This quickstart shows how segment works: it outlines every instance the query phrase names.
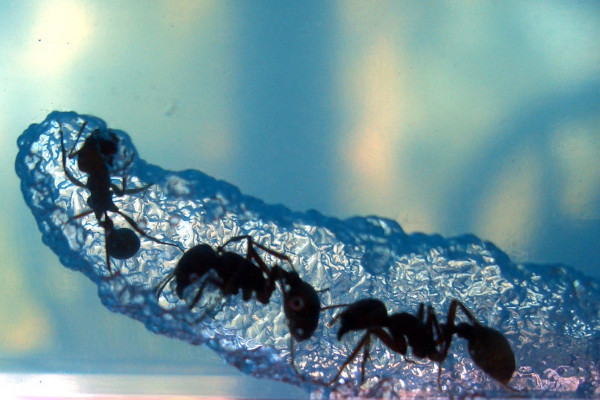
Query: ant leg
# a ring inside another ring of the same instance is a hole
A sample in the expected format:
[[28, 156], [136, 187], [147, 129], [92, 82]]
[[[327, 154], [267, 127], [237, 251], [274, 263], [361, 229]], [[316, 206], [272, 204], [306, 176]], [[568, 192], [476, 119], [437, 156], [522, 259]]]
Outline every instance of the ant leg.
[[175, 277], [177, 268], [176, 268], [161, 280], [154, 290], [156, 295], [157, 299], [161, 296], [160, 295], [168, 283], [170, 281]]
[[156, 238], [149, 235], [142, 230], [133, 219], [118, 209], [116, 212], [124, 218], [136, 232], [142, 236], [156, 243], [175, 247], [184, 252], [184, 249], [180, 246], [176, 244], [162, 241]]
[[197, 292], [189, 306], [190, 311], [197, 303], [198, 303], [203, 292], [204, 288], [206, 284], [206, 280], [208, 280], [208, 277], [202, 284], [198, 290], [198, 292]]
[[248, 236], [248, 244], [246, 257], [255, 261], [259, 266], [267, 275], [267, 276], [272, 277], [273, 274], [271, 270], [264, 261], [259, 255], [256, 251], [253, 245], [255, 244], [253, 240]]
[[443, 392], [443, 388], [442, 387], [441, 382], [442, 366], [440, 361], [438, 364], [438, 370], [437, 383], [438, 389], [441, 391], [439, 392]]
[[433, 336], [434, 330], [437, 337], [436, 344], [441, 344], [444, 348], [440, 351], [436, 349], [436, 353], [429, 356], [432, 361], [436, 361], [438, 365], [437, 385], [440, 392], [443, 392], [441, 381], [441, 375], [443, 370], [442, 363], [447, 358], [452, 336], [447, 337], [442, 332], [432, 306], [428, 306], [427, 312], [426, 329], [427, 333]]
[[[67, 169], [66, 162], [66, 150], [64, 146], [64, 134], [62, 130], [62, 126], [63, 125], [59, 124], [59, 131], [61, 139], [61, 143], [62, 163], [64, 172], [68, 179], [76, 186], [85, 188], [86, 185], [72, 175], [72, 173]], [[77, 139], [78, 140], [87, 122], [84, 122], [78, 134]], [[69, 159], [73, 156], [69, 153]], [[75, 147], [77, 141], [74, 146]]]
[[[103, 227], [104, 231], [105, 245], [105, 254], [107, 269], [110, 275], [112, 275], [112, 273], [109, 253], [108, 249], [107, 238], [109, 234], [111, 229], [113, 229], [113, 223], [106, 213], [105, 214], [105, 220], [103, 221], [98, 220], [98, 224]], [[89, 211], [88, 214], [90, 213]]]
[[356, 357], [367, 341], [369, 340], [371, 332], [367, 332], [359, 342], [353, 351], [344, 362], [340, 368], [338, 372], [328, 383], [328, 385], [331, 385], [337, 381], [341, 375], [343, 371]]
[[[320, 306], [320, 311], [325, 311], [331, 309], [339, 308], [343, 307], [347, 307], [351, 305], [350, 303], [346, 303], [342, 304], [337, 304], [321, 307]], [[341, 313], [337, 315], [326, 325], [331, 328], [336, 321], [340, 317]], [[316, 293], [320, 293], [324, 291], [328, 291], [330, 289], [328, 288], [320, 290]]]
[[221, 250], [229, 243], [238, 241], [247, 240], [248, 246], [247, 254], [255, 254], [259, 258], [256, 252], [252, 247], [256, 247], [275, 257], [288, 263], [294, 272], [295, 269], [289, 257], [283, 254], [273, 250], [265, 246], [258, 243], [249, 235], [242, 235], [233, 237], [228, 240], [221, 246], [218, 248]]
[[146, 190], [152, 186], [154, 184], [149, 184], [139, 188], [131, 189], [125, 189], [125, 187], [120, 187], [114, 184], [111, 184], [111, 188], [114, 193], [117, 197], [120, 197], [126, 194], [128, 195], [135, 194], [142, 192]]
[[[79, 131], [74, 144], [69, 153], [69, 158], [72, 158], [78, 152], [73, 152], [74, 149], [79, 141], [80, 138], [84, 130], [87, 125], [87, 121], [84, 121]], [[62, 125], [59, 123], [61, 134], [61, 142], [62, 140]]]
[[[190, 310], [198, 303], [202, 295], [207, 282], [209, 282], [216, 286], [216, 287], [221, 288], [222, 292], [223, 292], [224, 283], [217, 280], [211, 277], [206, 277], [200, 286], [200, 287], [197, 292], [189, 306]], [[203, 316], [207, 314], [209, 310], [207, 310], [204, 314]], [[224, 297], [222, 294], [221, 299]], [[212, 308], [216, 307], [216, 305], [213, 307]]]
[[454, 299], [451, 302], [447, 316], [446, 323], [443, 327], [443, 329], [439, 326], [432, 307], [429, 305], [428, 312], [428, 327], [431, 323], [436, 330], [438, 337], [438, 343], [442, 345], [442, 350], [438, 353], [439, 359], [437, 360], [433, 360], [438, 362], [438, 373], [437, 384], [440, 391], [443, 391], [441, 384], [442, 363], [447, 357], [452, 340], [452, 337], [454, 333], [455, 326], [454, 322], [456, 317], [457, 306], [460, 305], [465, 312], [465, 314], [475, 322], [474, 318], [458, 300]]
[[125, 194], [136, 194], [144, 191], [151, 187], [154, 184], [150, 184], [140, 187], [141, 188], [130, 189], [126, 189], [127, 181], [127, 176], [123, 176], [122, 181], [122, 186], [120, 187], [114, 184], [111, 184], [111, 187], [114, 193], [118, 196], [122, 196]]
[[[269, 254], [287, 263], [291, 268], [293, 272], [297, 274], [297, 272], [290, 258], [287, 256], [279, 252], [273, 250], [267, 247], [256, 242], [251, 238], [248, 239], [252, 242], [252, 246], [255, 246]], [[329, 290], [329, 288], [321, 290], [321, 291], [325, 291]]]
[[425, 323], [426, 327], [426, 333], [432, 337], [434, 337], [434, 332], [437, 340], [433, 341], [438, 345], [443, 345], [443, 351], [437, 351], [437, 354], [428, 357], [432, 360], [441, 362], [446, 359], [451, 339], [451, 335], [448, 337], [446, 336], [440, 327], [439, 323], [435, 314], [432, 306], [428, 306], [427, 313], [427, 318]]
[[291, 364], [296, 374], [301, 377], [304, 378], [300, 373], [297, 368], [295, 364], [295, 354], [294, 339], [292, 335], [290, 333], [290, 345], [289, 343], [290, 349], [290, 358]]
[[363, 354], [363, 359], [361, 365], [361, 380], [360, 382], [361, 386], [364, 382], [365, 378], [365, 369], [367, 360], [370, 359], [370, 346], [371, 340], [369, 335], [364, 345], [365, 348]]
[[333, 327], [333, 326], [340, 317], [342, 313], [335, 315], [334, 318], [332, 320], [327, 323], [327, 325], [329, 328]]
[[415, 364], [424, 365], [427, 363], [423, 362], [419, 362], [407, 357], [406, 355], [402, 355], [403, 361], [409, 364]]
[[447, 327], [453, 327], [456, 314], [456, 310], [459, 303], [458, 300], [454, 299], [451, 302], [448, 313], [447, 320]]
[[371, 328], [370, 331], [374, 334], [391, 350], [405, 357], [408, 349], [408, 345], [404, 336], [399, 336], [393, 339], [385, 330], [380, 327], [376, 328]]
[[442, 331], [439, 325], [439, 323], [435, 314], [432, 306], [428, 306], [427, 315], [426, 326], [429, 333], [430, 331], [433, 335], [433, 330], [435, 330], [435, 334], [437, 335], [438, 339], [440, 339], [442, 335]]
[[424, 303], [420, 303], [419, 306], [417, 314], [417, 318], [419, 321], [423, 321], [424, 315]]
[[152, 186], [154, 185], [152, 184], [148, 184], [144, 186], [139, 188], [131, 189], [125, 189], [120, 192], [122, 193], [117, 195], [120, 196], [121, 196], [125, 194], [135, 194], [140, 193], [145, 191]]
[[[203, 291], [207, 281], [209, 281], [218, 287], [221, 286], [221, 282], [218, 281], [212, 278], [206, 278], [200, 287], [189, 306], [189, 310], [191, 311], [201, 298]], [[221, 295], [220, 299], [213, 304], [207, 306], [203, 313], [200, 316], [200, 317], [194, 320], [194, 323], [198, 323], [203, 320], [219, 306], [219, 302], [223, 301], [224, 297], [225, 296]]]
[[270, 249], [252, 240], [253, 245], [273, 256], [288, 263], [294, 272], [296, 272], [296, 271], [289, 257], [283, 254]]
[[[446, 323], [442, 332], [442, 341], [445, 345], [442, 353], [447, 355], [452, 341], [452, 336], [454, 333], [455, 326], [454, 322], [455, 320], [457, 307], [460, 303], [455, 299], [451, 301], [448, 313]], [[471, 315], [469, 312], [467, 316]]]
[[451, 303], [451, 307], [454, 305], [455, 310], [457, 305], [472, 323], [474, 325], [480, 325], [480, 324], [473, 315], [466, 307], [463, 303], [458, 300], [454, 299]]
[[233, 242], [243, 241], [244, 240], [253, 241], [253, 240], [250, 235], [242, 235], [240, 236], [236, 236], [232, 237], [229, 239], [222, 245], [217, 248], [221, 251], [222, 251], [224, 247]]
[[233, 237], [226, 241], [223, 245], [218, 247], [218, 252], [223, 252], [224, 247], [230, 243], [245, 240], [247, 241], [247, 245], [246, 258], [249, 260], [254, 260], [265, 274], [272, 280], [276, 280], [273, 272], [267, 265], [264, 261], [256, 251], [254, 245], [262, 249], [268, 253], [275, 255], [280, 258], [286, 257], [269, 249], [264, 246], [258, 244], [254, 241], [250, 235], [242, 235]]
[[[105, 247], [105, 255], [107, 267], [107, 269], [110, 275], [112, 275], [111, 265], [110, 258], [109, 254], [107, 249]], [[106, 237], [106, 232], [105, 234], [105, 239]]]
[[447, 355], [455, 328], [455, 320], [458, 306], [460, 308], [473, 325], [480, 326], [480, 324], [475, 318], [471, 312], [463, 305], [463, 303], [456, 299], [453, 299], [450, 305], [446, 325], [444, 326], [442, 343], [446, 345], [443, 352], [444, 355]]
[[[220, 246], [217, 247], [218, 252], [224, 252], [224, 248], [229, 244], [235, 242], [246, 240], [247, 244], [246, 257], [248, 260], [253, 259], [258, 262], [262, 269], [263, 264], [268, 271], [268, 268], [253, 248], [252, 244], [255, 243], [250, 235], [242, 235], [240, 236], [236, 236], [232, 237]], [[270, 274], [270, 271], [267, 272]]]
[[88, 210], [76, 215], [69, 218], [69, 221], [81, 218], [91, 214], [94, 213], [94, 210]]

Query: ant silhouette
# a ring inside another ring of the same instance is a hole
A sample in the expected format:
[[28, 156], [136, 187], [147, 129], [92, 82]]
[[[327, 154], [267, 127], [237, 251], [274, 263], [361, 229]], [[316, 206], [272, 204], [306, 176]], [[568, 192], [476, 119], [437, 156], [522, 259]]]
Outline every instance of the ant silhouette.
[[[232, 237], [216, 250], [206, 244], [197, 245], [186, 251], [172, 272], [167, 275], [156, 287], [155, 292], [158, 298], [170, 280], [175, 279], [176, 287], [175, 292], [180, 299], [184, 299], [184, 290], [212, 271], [216, 272], [216, 276], [206, 276], [189, 305], [190, 309], [194, 307], [200, 299], [207, 283], [211, 283], [221, 290], [222, 295], [237, 295], [241, 289], [244, 302], [250, 300], [253, 294], [260, 303], [268, 304], [278, 282], [283, 296], [283, 306], [290, 334], [290, 344], [291, 362], [295, 371], [299, 374], [294, 361], [294, 340], [301, 342], [311, 337], [318, 326], [319, 314], [322, 309], [317, 291], [309, 284], [300, 278], [289, 257], [273, 250], [254, 241], [250, 235]], [[292, 270], [288, 271], [277, 265], [269, 267], [257, 252], [257, 248], [289, 264]], [[236, 253], [223, 250], [229, 243], [247, 240], [247, 249], [245, 257]]]
[[[360, 384], [364, 383], [366, 362], [370, 354], [371, 338], [373, 334], [378, 338], [391, 350], [402, 355], [406, 362], [415, 362], [406, 358], [407, 350], [411, 346], [413, 355], [419, 358], [426, 358], [440, 363], [446, 358], [446, 354], [437, 348], [438, 343], [444, 339], [432, 307], [427, 307], [427, 320], [424, 320], [424, 304], [421, 303], [416, 316], [406, 313], [396, 313], [388, 316], [386, 307], [380, 300], [370, 298], [360, 300], [347, 306], [345, 310], [334, 318], [328, 325], [332, 326], [339, 318], [341, 325], [336, 336], [340, 341], [344, 334], [351, 331], [367, 330], [366, 332], [340, 368], [338, 372], [329, 383], [331, 385], [337, 381], [345, 368], [355, 359], [361, 350], [363, 350], [363, 359], [361, 365], [361, 379]], [[434, 333], [438, 337], [434, 339]]]
[[[468, 343], [468, 351], [474, 363], [482, 369], [485, 373], [489, 375], [505, 387], [513, 391], [518, 391], [508, 385], [516, 369], [516, 363], [514, 354], [508, 341], [499, 331], [480, 324], [469, 310], [465, 307], [463, 303], [455, 299], [451, 301], [448, 314], [447, 322], [443, 327], [444, 334], [445, 352], [447, 353], [450, 346], [453, 334], [465, 339]], [[470, 322], [454, 323], [456, 316], [457, 308], [460, 308]]]
[[[110, 256], [117, 259], [128, 259], [134, 256], [139, 250], [141, 245], [139, 238], [134, 232], [156, 243], [182, 248], [174, 244], [162, 241], [145, 233], [132, 218], [120, 211], [113, 201], [113, 196], [120, 196], [142, 192], [152, 185], [149, 185], [133, 189], [126, 189], [127, 176], [122, 176], [122, 187], [119, 187], [111, 182], [111, 172], [125, 172], [133, 161], [133, 156], [129, 157], [120, 168], [116, 166], [119, 153], [119, 139], [113, 131], [96, 129], [85, 139], [81, 148], [74, 151], [87, 125], [87, 121], [84, 121], [78, 132], [75, 142], [68, 153], [65, 148], [62, 124], [59, 124], [63, 169], [67, 178], [76, 186], [87, 189], [90, 193], [87, 199], [87, 203], [90, 209], [70, 218], [70, 220], [81, 218], [94, 213], [98, 223], [105, 231], [105, 248], [107, 268], [111, 274]], [[77, 165], [80, 171], [88, 174], [86, 183], [80, 182], [67, 167], [66, 162], [67, 157], [71, 159], [77, 157]], [[115, 228], [113, 221], [107, 212], [113, 212], [124, 218], [133, 229], [127, 228]]]
[[[367, 330], [365, 334], [345, 361], [329, 384], [336, 383], [345, 367], [355, 359], [360, 351], [364, 351], [361, 366], [361, 385], [364, 381], [366, 362], [369, 356], [372, 335], [376, 336], [391, 350], [402, 355], [407, 362], [415, 362], [406, 358], [407, 349], [412, 347], [412, 354], [417, 358], [430, 360], [438, 363], [438, 387], [441, 392], [441, 364], [447, 357], [453, 333], [467, 340], [469, 352], [474, 362], [485, 372], [500, 383], [512, 390], [507, 384], [515, 371], [515, 359], [510, 345], [501, 333], [491, 328], [481, 325], [460, 301], [452, 300], [446, 323], [440, 326], [435, 315], [432, 307], [428, 305], [426, 320], [424, 304], [420, 304], [416, 316], [408, 313], [396, 313], [388, 315], [385, 305], [377, 299], [364, 299], [351, 304], [331, 321], [330, 326], [340, 319], [340, 328], [337, 335], [339, 341], [347, 331]], [[454, 324], [457, 308], [461, 309], [471, 322]]]

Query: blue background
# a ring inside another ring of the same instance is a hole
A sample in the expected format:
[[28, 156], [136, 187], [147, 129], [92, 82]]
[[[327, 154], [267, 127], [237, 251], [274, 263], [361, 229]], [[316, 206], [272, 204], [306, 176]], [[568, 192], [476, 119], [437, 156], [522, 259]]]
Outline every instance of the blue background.
[[[143, 159], [167, 169], [197, 169], [238, 186], [245, 193], [298, 210], [316, 209], [325, 214], [342, 218], [373, 214], [397, 220], [407, 232], [420, 231], [450, 236], [468, 232], [494, 242], [515, 260], [567, 264], [600, 279], [600, 2], [467, 2], [335, 1], [330, 2], [102, 1], [8, 1], [0, 3], [0, 174], [5, 186], [0, 201], [0, 281], [0, 383], [18, 393], [46, 393], [54, 390], [180, 393], [253, 397], [292, 397], [305, 395], [293, 387], [252, 379], [225, 365], [215, 353], [148, 333], [141, 324], [103, 309], [93, 284], [81, 275], [61, 267], [55, 255], [43, 245], [33, 219], [21, 196], [14, 166], [17, 136], [32, 122], [41, 122], [51, 110], [69, 110], [96, 115], [130, 134]], [[172, 378], [150, 378], [155, 374], [173, 374]], [[121, 374], [137, 376], [122, 384]], [[22, 378], [51, 373], [43, 379]]]

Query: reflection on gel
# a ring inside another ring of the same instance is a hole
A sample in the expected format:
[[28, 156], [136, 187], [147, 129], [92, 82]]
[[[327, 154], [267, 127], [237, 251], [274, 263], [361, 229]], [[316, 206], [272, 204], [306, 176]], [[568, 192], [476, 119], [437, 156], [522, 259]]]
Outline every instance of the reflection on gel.
[[[111, 258], [114, 274], [107, 272], [104, 231], [92, 213], [81, 218], [69, 219], [88, 210], [88, 191], [67, 179], [63, 169], [59, 127], [63, 128], [65, 148], [72, 149], [83, 122], [88, 121], [82, 136], [89, 135], [94, 129], [107, 130], [103, 120], [70, 112], [52, 112], [42, 124], [33, 124], [18, 138], [19, 152], [15, 163], [23, 194], [37, 221], [43, 240], [68, 268], [81, 271], [98, 285], [99, 295], [105, 307], [141, 321], [150, 331], [214, 349], [225, 361], [248, 374], [285, 381], [325, 395], [334, 390], [338, 396], [357, 394], [362, 356], [343, 370], [339, 381], [348, 385], [325, 387], [319, 385], [335, 376], [364, 333], [347, 333], [341, 341], [336, 339], [337, 327], [327, 325], [342, 309], [324, 309], [320, 314], [319, 325], [312, 337], [294, 345], [296, 373], [290, 362], [290, 334], [283, 310], [281, 290], [275, 290], [266, 306], [253, 298], [245, 302], [241, 295], [221, 297], [217, 289], [209, 286], [193, 310], [176, 295], [172, 281], [157, 299], [154, 288], [174, 269], [184, 250], [205, 242], [215, 249], [233, 236], [250, 235], [256, 242], [290, 258], [301, 279], [318, 289], [321, 305], [349, 304], [364, 298], [380, 299], [391, 313], [404, 312], [415, 313], [420, 303], [431, 304], [443, 324], [452, 299], [462, 301], [480, 323], [501, 332], [511, 344], [518, 367], [509, 385], [533, 393], [565, 392], [584, 397], [600, 396], [600, 294], [598, 282], [570, 268], [556, 265], [513, 264], [506, 254], [492, 244], [471, 235], [449, 238], [418, 233], [409, 235], [394, 221], [374, 217], [339, 220], [314, 212], [298, 213], [281, 206], [273, 206], [241, 193], [236, 187], [197, 171], [170, 172], [142, 161], [126, 133], [113, 129], [133, 161], [127, 168], [127, 187], [137, 188], [152, 185], [142, 192], [113, 197], [120, 210], [140, 224], [146, 235], [175, 244], [167, 247], [140, 235], [141, 248], [133, 257], [122, 260]], [[366, 366], [366, 381], [358, 394], [383, 397], [386, 392], [437, 391], [437, 363], [422, 361], [409, 363], [374, 338]], [[473, 363], [463, 339], [454, 339], [440, 379], [444, 389], [452, 393], [509, 393]], [[75, 158], [67, 158], [67, 167], [84, 183], [87, 175], [78, 172]], [[246, 255], [245, 241], [229, 244], [227, 250]], [[262, 252], [261, 256], [270, 267], [282, 261]], [[116, 227], [129, 227], [121, 215], [113, 215]], [[114, 184], [119, 185], [122, 177], [114, 176]]]

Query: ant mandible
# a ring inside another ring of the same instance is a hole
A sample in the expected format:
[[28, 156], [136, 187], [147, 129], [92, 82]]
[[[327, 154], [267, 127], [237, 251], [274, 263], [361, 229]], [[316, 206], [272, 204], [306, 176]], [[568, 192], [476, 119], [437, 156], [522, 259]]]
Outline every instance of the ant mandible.
[[[133, 157], [128, 158], [123, 165], [117, 168], [114, 164], [119, 151], [119, 139], [113, 131], [96, 129], [86, 138], [81, 148], [74, 151], [87, 125], [87, 121], [84, 121], [78, 132], [75, 142], [68, 154], [65, 148], [62, 124], [59, 124], [63, 169], [67, 178], [76, 186], [87, 189], [90, 193], [87, 199], [87, 203], [90, 209], [70, 218], [70, 220], [81, 218], [90, 214], [94, 213], [98, 223], [105, 231], [105, 248], [107, 268], [111, 274], [110, 256], [117, 259], [127, 259], [133, 257], [140, 249], [140, 240], [133, 230], [142, 236], [156, 243], [178, 247], [174, 244], [162, 241], [145, 233], [132, 218], [120, 211], [113, 201], [113, 196], [122, 196], [126, 194], [134, 194], [146, 190], [150, 185], [134, 189], [126, 189], [126, 176], [122, 176], [122, 187], [119, 187], [111, 182], [111, 170], [118, 171], [125, 171], [133, 161]], [[88, 174], [86, 183], [82, 182], [73, 175], [66, 166], [66, 158], [72, 159], [77, 156], [77, 165], [80, 171]], [[115, 228], [108, 212], [116, 213], [123, 217], [133, 229], [125, 228]]]
[[370, 298], [360, 300], [347, 306], [345, 310], [334, 318], [329, 325], [333, 325], [339, 318], [341, 324], [337, 334], [337, 340], [341, 340], [344, 334], [351, 331], [367, 330], [364, 335], [351, 353], [341, 366], [338, 372], [329, 383], [331, 385], [338, 380], [346, 366], [356, 358], [359, 352], [363, 349], [363, 359], [361, 365], [361, 379], [360, 384], [364, 383], [366, 362], [370, 354], [371, 338], [373, 334], [378, 338], [391, 350], [402, 355], [406, 361], [413, 362], [406, 358], [408, 347], [412, 348], [413, 355], [419, 358], [425, 358], [441, 363], [446, 357], [446, 353], [437, 349], [437, 345], [442, 339], [442, 333], [432, 308], [428, 307], [426, 320], [424, 320], [424, 306], [421, 302], [416, 316], [406, 313], [396, 313], [388, 316], [386, 307], [380, 300]]
[[[215, 271], [217, 277], [208, 276], [201, 284], [189, 307], [193, 308], [201, 297], [206, 284], [211, 283], [218, 287], [223, 295], [236, 295], [241, 289], [244, 301], [249, 301], [253, 293], [258, 301], [268, 305], [277, 281], [280, 286], [283, 297], [284, 312], [290, 333], [290, 347], [292, 366], [298, 374], [294, 361], [294, 349], [293, 340], [300, 342], [310, 338], [318, 326], [319, 315], [321, 308], [317, 291], [309, 284], [301, 279], [288, 257], [254, 241], [250, 235], [232, 237], [216, 250], [206, 244], [200, 244], [186, 251], [173, 271], [158, 284], [155, 291], [158, 297], [170, 280], [175, 279], [177, 297], [184, 299], [184, 290], [211, 271]], [[259, 255], [256, 249], [257, 248], [289, 264], [292, 270], [288, 271], [277, 264], [270, 268]], [[247, 240], [247, 249], [245, 257], [233, 252], [223, 250], [229, 243]]]

